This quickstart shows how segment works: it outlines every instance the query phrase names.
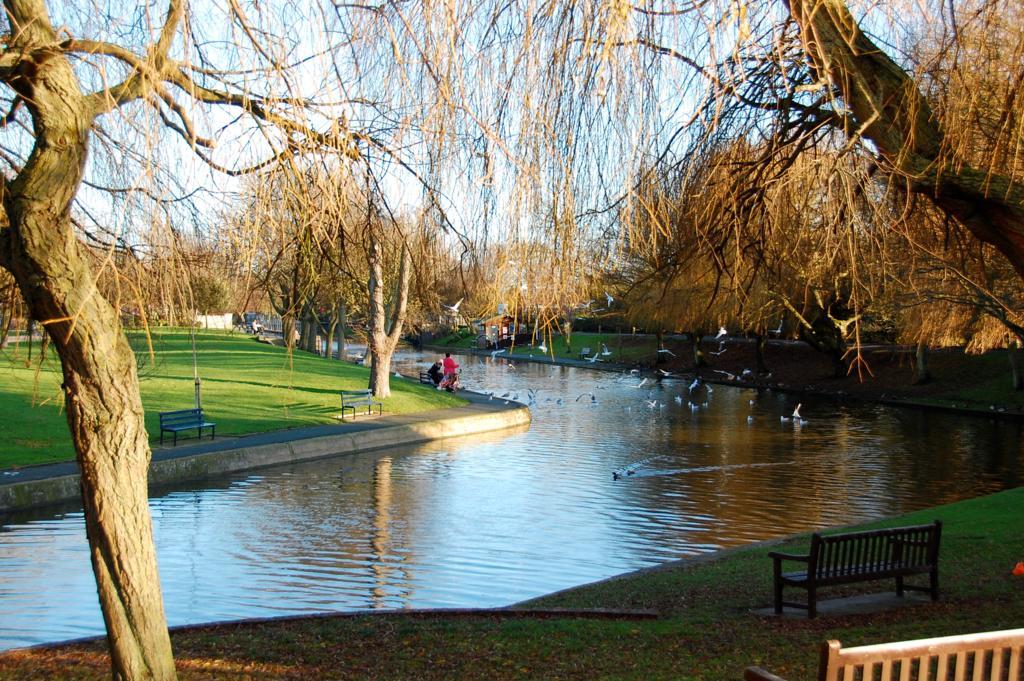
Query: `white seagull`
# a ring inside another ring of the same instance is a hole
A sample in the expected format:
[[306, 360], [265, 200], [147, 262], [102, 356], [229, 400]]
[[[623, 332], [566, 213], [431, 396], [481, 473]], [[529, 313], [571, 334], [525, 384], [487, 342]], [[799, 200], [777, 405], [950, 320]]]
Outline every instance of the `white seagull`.
[[673, 353], [673, 352], [666, 348], [662, 348], [657, 351], [657, 352], [667, 354], [673, 357], [677, 356]]
[[495, 350], [491, 352], [491, 359], [495, 358], [500, 354], [507, 352], [507, 348], [500, 348], [502, 349]]
[[694, 379], [694, 380], [690, 385], [688, 389], [691, 392], [696, 389], [700, 385], [700, 381], [699, 377]]
[[614, 299], [606, 290], [605, 294], [608, 308], [609, 307], [610, 308], [614, 300]]
[[728, 331], [727, 330], [723, 325], [722, 327], [720, 327], [716, 336], [715, 335], [715, 340], [717, 340], [727, 335]]
[[543, 353], [547, 353], [548, 349], [545, 343], [542, 340], [542, 343], [536, 348], [539, 350]]
[[448, 305], [442, 304], [442, 307], [447, 310], [454, 314], [457, 313], [460, 306], [463, 301], [463, 298], [460, 298], [457, 302], [452, 305]]
[[603, 349], [601, 353], [602, 356], [610, 356], [612, 353], [608, 348], [606, 344], [602, 343], [602, 347]]
[[777, 335], [781, 335], [783, 328], [784, 319], [780, 319], [778, 327], [775, 329], [770, 331], [770, 333]]

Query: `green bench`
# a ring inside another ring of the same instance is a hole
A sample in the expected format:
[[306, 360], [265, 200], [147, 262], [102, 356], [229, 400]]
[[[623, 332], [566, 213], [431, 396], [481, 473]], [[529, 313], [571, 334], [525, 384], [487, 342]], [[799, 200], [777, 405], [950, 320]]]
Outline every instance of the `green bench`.
[[173, 444], [176, 445], [177, 432], [197, 428], [201, 440], [204, 428], [211, 428], [211, 439], [215, 438], [215, 423], [206, 421], [202, 408], [159, 412], [160, 432], [160, 444], [163, 444], [164, 432], [172, 432], [174, 436]]
[[342, 417], [344, 420], [345, 410], [351, 410], [353, 418], [355, 418], [357, 407], [367, 407], [367, 415], [372, 414], [374, 405], [378, 407], [378, 413], [382, 414], [383, 406], [383, 402], [374, 398], [370, 389], [364, 390], [344, 390], [340, 392], [342, 407]]

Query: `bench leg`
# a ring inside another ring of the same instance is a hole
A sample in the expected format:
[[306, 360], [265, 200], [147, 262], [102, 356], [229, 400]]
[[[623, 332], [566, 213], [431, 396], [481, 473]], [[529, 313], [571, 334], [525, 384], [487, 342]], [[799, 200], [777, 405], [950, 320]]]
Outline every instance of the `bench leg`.
[[898, 597], [904, 597], [904, 585], [903, 576], [901, 575], [895, 578], [896, 586], [896, 593]]
[[774, 582], [774, 608], [775, 614], [780, 615], [783, 613], [782, 597], [783, 597], [783, 585], [781, 580], [777, 579]]
[[815, 618], [817, 614], [816, 605], [816, 588], [812, 585], [808, 587], [808, 618], [811, 619]]
[[937, 601], [939, 598], [939, 588], [938, 577], [939, 577], [937, 568], [931, 571], [930, 576], [930, 593], [932, 601]]

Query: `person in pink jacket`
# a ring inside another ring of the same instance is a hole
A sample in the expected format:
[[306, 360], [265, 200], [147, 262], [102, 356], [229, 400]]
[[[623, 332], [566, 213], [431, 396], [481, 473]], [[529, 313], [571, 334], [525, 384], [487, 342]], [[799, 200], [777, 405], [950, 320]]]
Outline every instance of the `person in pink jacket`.
[[442, 364], [445, 377], [453, 377], [460, 365], [451, 357], [451, 353], [446, 353]]

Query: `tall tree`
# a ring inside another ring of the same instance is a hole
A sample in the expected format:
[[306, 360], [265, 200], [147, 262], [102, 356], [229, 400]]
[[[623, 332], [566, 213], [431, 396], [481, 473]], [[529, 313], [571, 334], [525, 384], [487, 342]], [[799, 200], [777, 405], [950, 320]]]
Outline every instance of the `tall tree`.
[[[130, 35], [143, 45], [70, 37], [68, 29], [55, 27], [45, 0], [5, 0], [5, 40], [0, 51], [0, 79], [12, 94], [7, 119], [20, 121], [3, 129], [13, 140], [5, 148], [31, 148], [22, 162], [4, 154], [9, 171], [3, 176], [0, 222], [0, 265], [13, 275], [31, 317], [42, 322], [61, 360], [67, 417], [80, 470], [86, 529], [116, 679], [171, 679], [175, 673], [163, 608], [147, 498], [147, 473], [151, 452], [144, 424], [135, 362], [115, 309], [100, 295], [74, 221], [72, 204], [84, 180], [90, 143], [97, 130], [107, 135], [117, 132], [115, 110], [129, 112], [148, 107], [163, 128], [182, 137], [200, 155], [216, 143], [199, 135], [183, 101], [199, 106], [220, 104], [235, 108], [245, 120], [261, 119], [269, 130], [282, 131], [289, 141], [276, 149], [283, 156], [307, 144], [353, 154], [349, 135], [337, 127], [317, 132], [286, 113], [303, 107], [301, 101], [266, 98], [241, 90], [233, 76], [208, 68], [194, 69], [174, 56], [200, 47], [181, 38], [187, 9], [184, 0], [168, 0], [164, 22], [151, 32], [144, 27]], [[250, 29], [240, 9], [230, 14], [231, 21]], [[128, 146], [111, 145], [124, 158], [135, 158]], [[108, 71], [96, 65], [116, 62]]]
[[410, 253], [404, 241], [398, 242], [400, 264], [389, 316], [385, 308], [384, 258], [381, 240], [373, 226], [369, 225], [368, 259], [370, 271], [368, 283], [368, 342], [367, 353], [370, 359], [370, 372], [369, 386], [374, 396], [384, 398], [390, 395], [390, 370], [392, 356], [400, 340], [407, 307], [411, 273]]

